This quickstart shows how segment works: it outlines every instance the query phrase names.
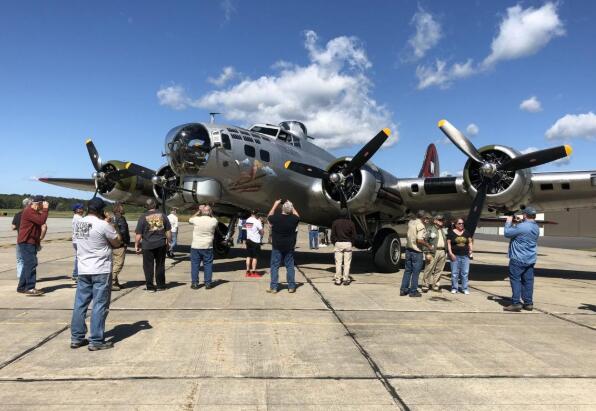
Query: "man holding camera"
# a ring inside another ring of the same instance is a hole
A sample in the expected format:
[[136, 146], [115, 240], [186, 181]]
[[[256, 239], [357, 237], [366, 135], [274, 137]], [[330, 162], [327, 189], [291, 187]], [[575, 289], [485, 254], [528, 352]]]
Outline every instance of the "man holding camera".
[[[294, 251], [296, 240], [296, 231], [299, 221], [299, 215], [289, 200], [276, 200], [268, 214], [268, 220], [271, 225], [272, 238], [271, 267], [271, 279], [270, 286], [266, 291], [270, 293], [278, 293], [278, 272], [280, 265], [283, 260], [287, 273], [287, 285], [289, 293], [294, 293], [296, 289], [294, 265]], [[281, 213], [276, 213], [276, 211], [281, 204]]]
[[31, 204], [23, 210], [20, 221], [17, 242], [18, 251], [23, 261], [23, 265], [17, 288], [17, 292], [30, 296], [42, 296], [44, 292], [35, 288], [36, 282], [37, 252], [43, 235], [42, 229], [46, 222], [48, 217], [49, 204], [42, 196], [38, 195], [33, 198]]

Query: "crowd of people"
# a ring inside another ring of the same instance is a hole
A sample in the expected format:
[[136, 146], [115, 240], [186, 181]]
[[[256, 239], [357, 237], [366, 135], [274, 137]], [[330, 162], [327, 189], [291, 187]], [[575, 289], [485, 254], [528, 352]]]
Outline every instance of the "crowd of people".
[[[86, 216], [82, 203], [73, 204], [72, 243], [75, 256], [72, 277], [77, 284], [71, 327], [71, 348], [77, 348], [87, 345], [90, 351], [111, 348], [111, 344], [104, 339], [105, 322], [110, 302], [110, 293], [121, 289], [119, 275], [123, 268], [130, 239], [129, 228], [123, 204], [115, 203], [111, 212], [106, 210], [107, 205], [101, 198], [95, 197], [88, 201]], [[419, 290], [440, 292], [440, 280], [446, 261], [451, 262], [451, 293], [469, 294], [468, 275], [474, 244], [473, 238], [465, 228], [465, 220], [460, 218], [448, 223], [440, 213], [433, 216], [419, 210], [407, 225], [405, 264], [400, 290], [400, 296], [421, 297]], [[294, 254], [300, 216], [291, 201], [281, 199], [274, 202], [265, 220], [260, 219], [256, 210], [251, 211], [249, 218], [238, 220], [239, 234], [238, 243], [244, 243], [246, 250], [246, 277], [260, 277], [264, 274], [257, 269], [266, 224], [271, 235], [270, 282], [266, 292], [275, 294], [280, 290], [279, 270], [282, 265], [286, 268], [287, 291], [294, 294], [297, 287], [295, 279]], [[134, 242], [135, 252], [142, 255], [146, 291], [153, 292], [166, 290], [165, 266], [166, 256], [174, 257], [179, 224], [176, 208], [171, 208], [169, 216], [157, 209], [156, 200], [148, 199], [145, 205], [146, 211], [137, 220]], [[516, 312], [533, 309], [533, 279], [539, 230], [535, 220], [536, 210], [528, 206], [523, 212], [523, 221], [514, 221], [512, 216], [507, 218], [504, 229], [505, 237], [510, 238], [509, 255], [509, 275], [512, 291], [512, 303], [503, 310]], [[44, 291], [36, 288], [37, 253], [47, 230], [48, 204], [41, 195], [23, 201], [23, 210], [15, 215], [11, 226], [17, 233], [17, 292], [30, 296], [42, 296]], [[214, 287], [213, 277], [214, 241], [219, 222], [213, 215], [210, 205], [204, 203], [188, 221], [193, 227], [190, 251], [192, 289], [200, 289], [200, 272], [202, 268], [204, 288], [208, 290]], [[334, 244], [335, 272], [333, 279], [335, 285], [349, 285], [352, 280], [350, 273], [353, 247], [357, 237], [357, 229], [346, 209], [342, 209], [339, 217], [332, 223], [330, 241]], [[315, 250], [319, 245], [319, 227], [310, 225], [309, 230], [309, 247]], [[90, 303], [93, 302], [89, 339], [85, 338], [87, 331], [85, 317]]]

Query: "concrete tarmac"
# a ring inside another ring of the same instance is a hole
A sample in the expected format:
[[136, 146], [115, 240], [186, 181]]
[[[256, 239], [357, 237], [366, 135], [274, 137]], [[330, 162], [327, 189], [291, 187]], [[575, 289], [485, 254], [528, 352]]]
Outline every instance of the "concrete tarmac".
[[399, 297], [399, 285], [403, 273], [375, 274], [366, 252], [355, 252], [352, 269], [354, 281], [349, 287], [332, 284], [333, 258], [330, 247], [309, 251], [306, 232], [301, 228], [296, 259], [298, 292], [267, 295], [269, 246], [265, 246], [260, 268], [267, 273], [261, 278], [244, 278], [243, 249], [233, 248], [228, 259], [216, 260], [214, 268], [215, 289], [190, 290], [190, 265], [187, 254], [191, 228], [184, 223], [178, 238], [183, 245], [176, 259], [167, 259], [168, 290], [155, 293], [145, 291], [140, 257], [129, 252], [121, 278], [126, 288], [112, 294], [112, 303], [106, 326], [107, 338], [114, 342], [114, 349], [96, 352], [69, 349], [70, 319], [75, 289], [70, 278], [73, 261], [68, 219], [50, 219], [47, 240], [39, 254], [38, 287], [47, 293], [41, 297], [29, 297], [16, 293], [15, 248], [8, 218], [0, 218], [0, 359], [0, 410], [60, 409], [271, 410], [475, 410], [596, 409], [596, 252], [540, 248], [535, 285], [535, 311], [504, 314], [501, 306], [509, 304], [510, 289], [507, 277], [507, 243], [477, 240], [470, 275], [471, 295], [449, 294], [447, 271], [442, 281], [442, 293], [425, 293], [422, 298]]

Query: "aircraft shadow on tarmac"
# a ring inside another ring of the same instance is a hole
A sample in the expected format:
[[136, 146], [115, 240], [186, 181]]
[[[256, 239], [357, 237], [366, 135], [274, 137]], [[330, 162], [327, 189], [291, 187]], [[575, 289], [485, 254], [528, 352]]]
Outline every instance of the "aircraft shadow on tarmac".
[[127, 338], [131, 337], [141, 331], [153, 328], [147, 320], [141, 320], [131, 324], [120, 324], [116, 325], [113, 329], [106, 331], [105, 336], [106, 340], [111, 342], [115, 344]]

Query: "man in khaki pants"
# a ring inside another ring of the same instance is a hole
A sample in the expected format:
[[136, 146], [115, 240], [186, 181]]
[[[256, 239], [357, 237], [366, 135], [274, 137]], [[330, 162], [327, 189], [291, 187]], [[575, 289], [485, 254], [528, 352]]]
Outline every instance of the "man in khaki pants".
[[116, 203], [113, 208], [114, 218], [113, 224], [117, 232], [120, 236], [122, 242], [121, 246], [113, 249], [112, 258], [113, 258], [112, 279], [112, 291], [118, 291], [123, 287], [119, 282], [119, 275], [123, 267], [125, 260], [127, 248], [130, 241], [129, 227], [125, 215], [125, 211], [123, 205], [120, 203]]
[[[356, 237], [356, 227], [349, 217], [346, 209], [341, 209], [340, 217], [333, 222], [331, 234], [331, 242], [335, 244], [335, 256], [336, 272], [334, 278], [334, 283], [338, 286], [342, 284], [342, 273], [343, 275], [343, 285], [350, 285], [350, 277], [349, 275], [352, 256], [352, 245]], [[343, 271], [342, 268], [342, 262], [343, 264]]]
[[446, 254], [445, 250], [446, 246], [446, 238], [443, 230], [444, 222], [444, 217], [439, 214], [434, 217], [433, 224], [429, 224], [427, 227], [427, 242], [433, 247], [427, 254], [427, 263], [423, 274], [421, 291], [426, 292], [430, 289], [436, 292], [440, 291], [439, 285], [440, 277], [445, 265], [446, 259]]

